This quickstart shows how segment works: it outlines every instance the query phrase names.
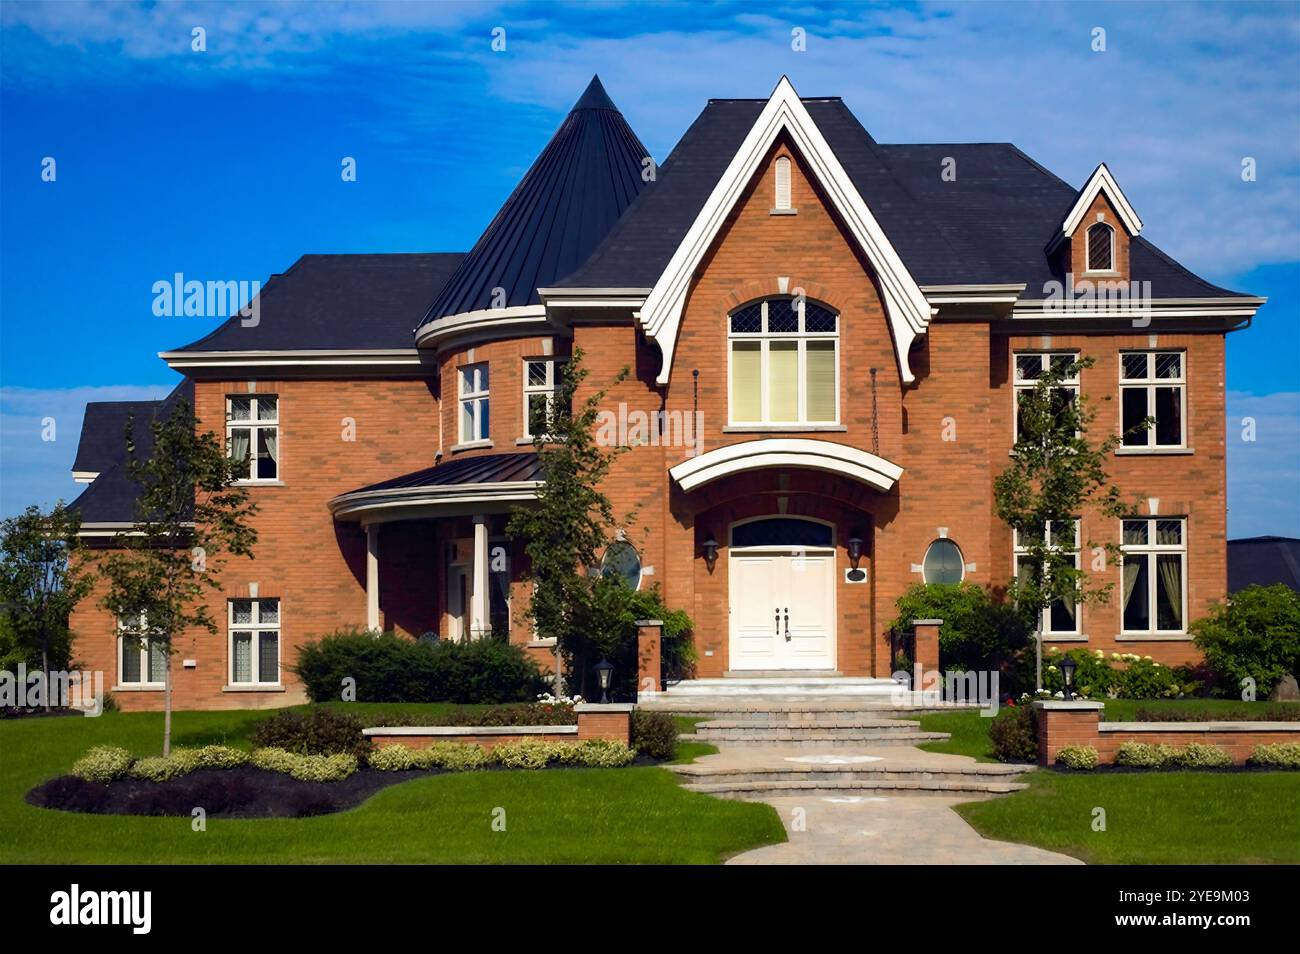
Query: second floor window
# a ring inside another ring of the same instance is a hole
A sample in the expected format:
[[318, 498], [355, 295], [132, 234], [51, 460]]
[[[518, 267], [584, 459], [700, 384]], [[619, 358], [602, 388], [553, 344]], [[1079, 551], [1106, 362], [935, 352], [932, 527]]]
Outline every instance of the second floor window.
[[269, 481], [278, 479], [278, 397], [265, 395], [230, 396], [227, 400], [227, 416], [226, 435], [228, 456], [236, 463], [240, 479], [254, 481], [264, 480]]
[[489, 439], [489, 395], [488, 366], [485, 362], [466, 366], [459, 369], [459, 388], [460, 408], [459, 443], [463, 444], [478, 441], [485, 441]]
[[[1122, 411], [1123, 447], [1176, 448], [1185, 446], [1185, 356], [1183, 352], [1128, 352], [1120, 354], [1121, 368], [1120, 382]], [[1145, 429], [1136, 429], [1148, 417], [1154, 418], [1154, 423]]]
[[[1042, 624], [1043, 632], [1048, 635], [1077, 635], [1080, 631], [1079, 625], [1078, 602], [1075, 598], [1059, 598], [1043, 611]], [[1077, 520], [1059, 524], [1049, 521], [1047, 528], [1047, 545], [1051, 550], [1064, 553], [1075, 569], [1079, 569], [1079, 529]], [[1014, 534], [1015, 566], [1017, 579], [1026, 580], [1031, 570], [1027, 553], [1028, 548], [1022, 535], [1017, 530]]]
[[815, 302], [789, 298], [774, 298], [744, 306], [729, 316], [730, 423], [735, 424], [837, 424], [839, 419], [838, 356], [838, 315]]
[[[1023, 393], [1034, 389], [1039, 379], [1051, 368], [1063, 372], [1070, 368], [1078, 358], [1074, 352], [1035, 353], [1015, 353], [1014, 358], [1014, 387], [1016, 407], [1016, 440], [1021, 439], [1023, 428], [1019, 409]], [[1079, 378], [1077, 369], [1070, 374], [1062, 377], [1060, 386], [1053, 393], [1054, 406], [1062, 407], [1078, 399], [1079, 387]]]
[[552, 359], [526, 359], [524, 363], [524, 407], [523, 436], [527, 438], [546, 434], [550, 423], [560, 371], [556, 361]]

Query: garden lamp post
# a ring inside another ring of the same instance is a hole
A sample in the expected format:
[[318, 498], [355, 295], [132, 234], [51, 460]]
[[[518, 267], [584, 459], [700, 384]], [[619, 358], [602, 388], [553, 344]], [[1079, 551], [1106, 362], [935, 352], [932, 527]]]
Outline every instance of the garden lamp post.
[[1064, 687], [1064, 697], [1066, 701], [1070, 701], [1073, 696], [1073, 681], [1076, 668], [1076, 662], [1067, 655], [1060, 663], [1060, 669], [1062, 674]]
[[593, 667], [597, 674], [599, 683], [602, 693], [601, 704], [608, 704], [608, 699], [607, 692], [610, 685], [614, 666], [605, 659], [603, 659]]

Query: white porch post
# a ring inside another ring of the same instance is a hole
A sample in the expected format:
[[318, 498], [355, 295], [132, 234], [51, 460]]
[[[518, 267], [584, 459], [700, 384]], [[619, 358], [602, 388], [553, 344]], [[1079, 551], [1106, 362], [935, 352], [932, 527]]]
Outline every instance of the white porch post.
[[379, 598], [379, 524], [367, 524], [366, 529], [366, 587], [367, 609], [367, 629], [375, 631], [380, 629]]
[[488, 594], [489, 551], [488, 519], [486, 515], [475, 515], [473, 519], [474, 533], [473, 568], [471, 599], [471, 617], [470, 634], [473, 639], [480, 638], [489, 633]]

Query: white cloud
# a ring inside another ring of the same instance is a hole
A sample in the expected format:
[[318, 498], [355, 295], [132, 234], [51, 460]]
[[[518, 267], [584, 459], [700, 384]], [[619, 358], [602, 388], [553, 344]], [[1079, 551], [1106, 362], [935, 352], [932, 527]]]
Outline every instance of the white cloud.
[[[1271, 534], [1300, 537], [1300, 392], [1287, 392], [1259, 395], [1230, 391], [1227, 396], [1226, 436], [1228, 480], [1228, 523], [1230, 539]], [[1252, 421], [1255, 440], [1246, 440], [1249, 435]]]
[[[173, 387], [148, 384], [52, 389], [0, 387], [0, 516], [10, 516], [35, 503], [47, 508], [58, 498], [69, 502], [85, 488], [72, 480], [71, 469], [76, 454], [86, 402], [148, 400], [164, 397]], [[52, 422], [54, 441], [43, 438], [49, 432], [47, 422]]]

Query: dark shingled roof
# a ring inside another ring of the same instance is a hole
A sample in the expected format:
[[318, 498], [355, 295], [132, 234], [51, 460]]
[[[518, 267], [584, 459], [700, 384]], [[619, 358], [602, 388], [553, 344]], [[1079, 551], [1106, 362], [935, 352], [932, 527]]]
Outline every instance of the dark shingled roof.
[[[69, 507], [79, 513], [83, 523], [132, 523], [136, 517], [135, 503], [141, 492], [141, 486], [131, 479], [127, 467], [125, 428], [128, 416], [132, 416], [137, 458], [145, 459], [152, 453], [153, 441], [151, 425], [155, 419], [165, 417], [179, 399], [194, 404], [193, 382], [186, 378], [170, 395], [160, 401], [140, 402], [116, 402], [109, 406], [117, 409], [103, 415], [103, 420], [113, 422], [117, 427], [98, 436], [95, 442], [102, 455], [92, 458], [100, 463], [99, 475]], [[86, 424], [83, 424], [82, 439], [78, 454], [78, 461], [87, 442]], [[91, 420], [90, 408], [97, 406], [90, 404], [87, 411], [87, 423]]]
[[[889, 145], [876, 143], [840, 99], [804, 99], [803, 103], [918, 285], [1027, 283], [1025, 298], [1042, 298], [1042, 284], [1060, 277], [1052, 273], [1046, 249], [1079, 192], [1008, 143]], [[763, 100], [711, 100], [658, 170], [657, 181], [645, 189], [583, 267], [557, 284], [562, 287], [650, 287], [657, 280], [764, 106]], [[1206, 283], [1139, 236], [1131, 245], [1132, 280], [1150, 280], [1155, 298], [1216, 297], [1240, 294]], [[942, 160], [953, 157], [957, 173], [955, 182], [941, 179]]]
[[642, 179], [643, 161], [649, 154], [595, 78], [430, 307], [420, 324], [439, 317], [494, 307], [493, 289], [504, 289], [506, 308], [540, 303], [537, 288], [550, 286], [580, 266], [646, 184]]
[[90, 473], [102, 473], [120, 460], [125, 454], [124, 433], [128, 418], [135, 417], [138, 431], [142, 422], [151, 420], [160, 402], [155, 400], [116, 402], [91, 402], [86, 405], [76, 457], [72, 466], [73, 472]]
[[1300, 539], [1277, 536], [1262, 536], [1227, 541], [1228, 591], [1233, 594], [1253, 584], [1266, 585], [1281, 583], [1300, 593]]
[[356, 489], [348, 493], [359, 493], [382, 490], [492, 483], [534, 481], [542, 481], [540, 460], [535, 452], [485, 455], [457, 459]]
[[304, 254], [283, 274], [273, 275], [262, 288], [258, 325], [246, 328], [237, 314], [204, 338], [177, 350], [196, 351], [353, 350], [414, 348], [411, 331], [463, 258], [463, 253], [411, 253], [407, 254]]

